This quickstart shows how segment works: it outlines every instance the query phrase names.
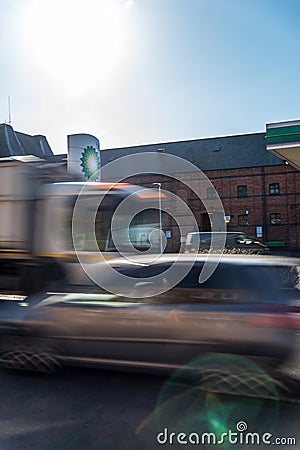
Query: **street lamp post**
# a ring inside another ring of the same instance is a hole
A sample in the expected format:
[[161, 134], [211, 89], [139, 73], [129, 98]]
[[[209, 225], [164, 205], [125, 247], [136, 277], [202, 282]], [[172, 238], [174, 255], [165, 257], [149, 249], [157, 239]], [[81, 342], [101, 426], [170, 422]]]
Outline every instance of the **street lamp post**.
[[158, 192], [159, 200], [158, 198], [159, 214], [159, 222], [160, 240], [160, 252], [162, 255], [163, 251], [162, 233], [162, 215], [161, 198], [161, 183], [157, 182], [152, 183], [152, 184], [157, 186], [158, 188]]

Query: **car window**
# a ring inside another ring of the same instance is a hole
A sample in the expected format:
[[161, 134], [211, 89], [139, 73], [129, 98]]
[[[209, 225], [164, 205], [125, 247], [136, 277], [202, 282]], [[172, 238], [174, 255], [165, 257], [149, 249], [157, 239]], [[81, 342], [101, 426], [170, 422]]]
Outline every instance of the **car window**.
[[155, 265], [150, 265], [139, 267], [136, 266], [125, 267], [118, 269], [118, 273], [119, 272], [129, 277], [138, 278], [148, 278], [156, 276], [164, 273], [170, 266], [170, 264], [153, 264]]
[[200, 285], [199, 278], [203, 265], [196, 264], [191, 270], [188, 274], [177, 286], [182, 288], [213, 289], [246, 289], [249, 284], [245, 278], [245, 274], [241, 267], [219, 265], [210, 278]]
[[[233, 291], [242, 292], [249, 292], [249, 296], [236, 296], [243, 302], [255, 301], [256, 300], [262, 302], [286, 303], [291, 292], [299, 289], [299, 270], [295, 267], [285, 266], [273, 267], [275, 266], [254, 265], [252, 266], [232, 264], [220, 264], [212, 275], [205, 283], [201, 284], [198, 281], [202, 265], [196, 264], [182, 281], [176, 286], [179, 288], [203, 290], [213, 290], [219, 293], [232, 293]], [[218, 294], [216, 298], [222, 298]], [[282, 293], [288, 290], [289, 292]]]
[[277, 282], [281, 288], [295, 289], [299, 290], [300, 286], [299, 285], [299, 272], [300, 268], [297, 266], [274, 266], [273, 269]]
[[[193, 293], [183, 294], [181, 289], [195, 290], [199, 293], [201, 292], [215, 291], [214, 301], [219, 301], [228, 298], [234, 298], [240, 302], [250, 302], [257, 301], [282, 303], [286, 301], [286, 297], [282, 296], [282, 290], [287, 288], [294, 289], [299, 283], [299, 276], [298, 272], [294, 267], [284, 266], [275, 267], [270, 265], [256, 264], [251, 265], [241, 264], [219, 264], [216, 269], [208, 280], [201, 284], [199, 282], [199, 278], [204, 262], [196, 262], [190, 270], [188, 263], [179, 262], [180, 266], [186, 266], [187, 274], [177, 285], [160, 295], [134, 300], [144, 303], [182, 303], [192, 301]], [[171, 285], [167, 271], [170, 267], [172, 263], [163, 263], [161, 264], [154, 264], [147, 266], [128, 266], [117, 269], [119, 272], [129, 277], [140, 278], [144, 286], [140, 287], [146, 289], [148, 284], [152, 283], [150, 278], [165, 273], [164, 278], [165, 285]], [[209, 301], [209, 298], [204, 295], [198, 297], [200, 302]], [[120, 301], [127, 301], [125, 291], [124, 296]], [[235, 290], [237, 295], [231, 297]], [[242, 294], [248, 291], [249, 295]], [[180, 288], [181, 293], [177, 293]]]

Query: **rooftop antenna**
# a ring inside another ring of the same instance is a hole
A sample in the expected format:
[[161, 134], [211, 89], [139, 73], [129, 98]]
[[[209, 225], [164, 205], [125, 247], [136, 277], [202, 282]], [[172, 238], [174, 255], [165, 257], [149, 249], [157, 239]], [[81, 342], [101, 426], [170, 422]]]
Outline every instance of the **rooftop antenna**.
[[11, 105], [10, 96], [8, 96], [8, 124], [11, 124]]

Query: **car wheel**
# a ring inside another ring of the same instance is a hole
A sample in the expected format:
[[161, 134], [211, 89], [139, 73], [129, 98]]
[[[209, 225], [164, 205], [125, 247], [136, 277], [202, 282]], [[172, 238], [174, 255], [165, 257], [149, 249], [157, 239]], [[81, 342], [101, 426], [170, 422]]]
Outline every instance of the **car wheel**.
[[205, 359], [197, 371], [197, 379], [196, 383], [199, 390], [206, 392], [252, 397], [256, 397], [272, 399], [276, 399], [278, 395], [277, 391], [284, 391], [285, 387], [281, 380], [273, 376], [258, 365], [247, 358], [234, 355], [225, 355], [211, 354]]
[[16, 337], [6, 336], [2, 342], [0, 363], [2, 367], [11, 370], [34, 372], [49, 374], [55, 374], [60, 368], [60, 364], [58, 354], [46, 340], [24, 336]]

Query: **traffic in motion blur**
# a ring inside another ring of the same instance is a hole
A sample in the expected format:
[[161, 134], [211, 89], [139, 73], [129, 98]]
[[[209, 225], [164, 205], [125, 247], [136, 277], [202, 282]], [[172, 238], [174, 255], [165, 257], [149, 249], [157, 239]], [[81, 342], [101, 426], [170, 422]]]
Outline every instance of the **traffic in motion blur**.
[[[206, 260], [205, 256], [196, 255], [192, 265], [190, 255], [164, 255], [153, 262], [145, 262], [145, 258], [131, 263], [121, 259], [113, 261], [114, 271], [134, 281], [134, 292], [127, 292], [125, 286], [122, 295], [114, 292], [114, 277], [104, 280], [105, 288], [96, 286], [65, 285], [60, 292], [48, 291], [27, 298], [23, 301], [5, 302], [0, 309], [1, 365], [6, 368], [47, 372], [52, 372], [62, 365], [80, 365], [130, 368], [140, 370], [157, 369], [168, 373], [188, 364], [190, 368], [197, 369], [192, 362], [199, 356], [214, 353], [242, 355], [255, 361], [267, 368], [277, 367], [284, 362], [292, 350], [295, 325], [293, 318], [299, 297], [298, 284], [298, 268], [293, 264], [263, 257], [225, 255], [218, 261], [214, 255], [209, 264], [218, 262], [217, 268], [204, 283], [199, 284], [199, 276]], [[169, 278], [170, 268], [175, 264], [187, 273], [176, 286], [172, 287]], [[158, 283], [150, 281], [159, 275], [164, 288], [157, 295]], [[104, 273], [103, 263], [94, 266]]]

